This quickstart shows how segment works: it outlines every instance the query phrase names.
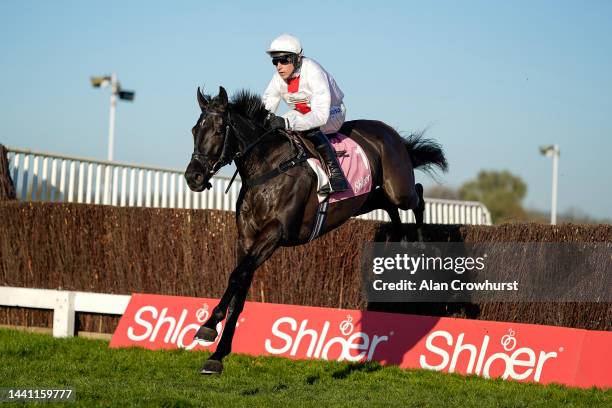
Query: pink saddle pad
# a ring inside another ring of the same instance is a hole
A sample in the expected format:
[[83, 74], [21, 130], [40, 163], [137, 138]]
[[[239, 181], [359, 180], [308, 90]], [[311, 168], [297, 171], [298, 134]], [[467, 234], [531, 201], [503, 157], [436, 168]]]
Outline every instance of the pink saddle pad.
[[[369, 193], [372, 187], [372, 181], [370, 164], [362, 148], [353, 140], [342, 134], [339, 133], [329, 139], [334, 149], [339, 152], [345, 152], [338, 160], [350, 186], [349, 190], [342, 192], [332, 193], [329, 199], [330, 203], [339, 201]], [[317, 175], [318, 181], [318, 189], [328, 183], [328, 179], [327, 174], [318, 159], [311, 158], [307, 161]], [[319, 194], [319, 201], [323, 200], [325, 196]]]

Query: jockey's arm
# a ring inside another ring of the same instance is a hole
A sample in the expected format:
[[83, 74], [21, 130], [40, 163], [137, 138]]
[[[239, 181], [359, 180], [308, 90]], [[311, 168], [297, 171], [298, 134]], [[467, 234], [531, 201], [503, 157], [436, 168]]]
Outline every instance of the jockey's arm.
[[263, 94], [262, 99], [266, 109], [274, 114], [278, 108], [279, 104], [281, 100], [281, 87], [278, 81], [278, 75], [274, 75]]
[[330, 116], [331, 96], [328, 81], [324, 74], [321, 70], [317, 70], [308, 74], [308, 80], [312, 93], [310, 104], [311, 111], [302, 115], [296, 115], [286, 116], [289, 123], [289, 129], [297, 131], [304, 131], [319, 128], [326, 124]]

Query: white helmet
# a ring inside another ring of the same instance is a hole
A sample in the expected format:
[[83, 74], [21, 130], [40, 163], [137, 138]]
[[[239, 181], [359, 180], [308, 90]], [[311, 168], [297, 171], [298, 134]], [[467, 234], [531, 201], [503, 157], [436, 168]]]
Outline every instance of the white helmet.
[[287, 34], [282, 34], [276, 38], [272, 41], [269, 48], [266, 52], [269, 54], [280, 52], [286, 52], [301, 55], [302, 51], [302, 47], [299, 39], [291, 35]]

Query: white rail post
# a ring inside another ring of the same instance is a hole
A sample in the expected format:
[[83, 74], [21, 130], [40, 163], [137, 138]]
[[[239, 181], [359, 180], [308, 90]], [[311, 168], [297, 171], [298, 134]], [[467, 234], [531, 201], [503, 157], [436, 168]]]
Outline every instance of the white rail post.
[[21, 172], [20, 179], [17, 183], [22, 186], [22, 196], [21, 194], [23, 200], [27, 200], [29, 187], [29, 183], [32, 177], [29, 173], [30, 163], [29, 165], [30, 159], [30, 155], [25, 155], [24, 160], [23, 171]]
[[64, 202], [65, 202], [66, 198], [66, 160], [61, 160], [60, 173], [59, 195], [59, 201]]
[[31, 200], [34, 201], [40, 200], [38, 189], [40, 183], [39, 164], [39, 157], [34, 155], [31, 178], [32, 176], [32, 185]]
[[121, 180], [120, 199], [120, 206], [124, 207], [126, 206], [127, 192], [127, 167], [122, 168], [121, 176]]
[[175, 174], [170, 174], [170, 187], [169, 200], [169, 204], [170, 208], [176, 208], [175, 204], [176, 194], [176, 188], [175, 190], [176, 182], [176, 178], [177, 178]]
[[111, 200], [112, 198], [111, 205], [116, 206], [118, 202], [118, 194], [119, 194], [118, 190], [119, 172], [119, 168], [114, 166], [113, 173], [112, 193]]
[[43, 160], [42, 169], [42, 177], [43, 183], [41, 191], [41, 199], [45, 201], [49, 199], [49, 190], [48, 169], [48, 162], [49, 160], [46, 156]]
[[85, 201], [88, 204], [92, 203], [91, 202], [92, 197], [93, 177], [93, 163], [89, 163], [87, 169], [87, 185]]
[[135, 185], [136, 169], [132, 169], [130, 170], [129, 197], [128, 206], [132, 207], [134, 206], [136, 194], [135, 189]]
[[110, 205], [111, 193], [110, 195], [111, 189], [111, 168], [108, 164], [105, 167], [103, 187], [104, 191], [103, 202], [102, 204], [106, 205]]
[[162, 188], [161, 205], [162, 209], [167, 207], [168, 189], [168, 173], [164, 172], [162, 176]]
[[152, 196], [151, 189], [151, 176], [152, 170], [148, 170], [146, 176], [146, 188], [145, 195], [146, 193], [145, 200], [145, 207], [151, 207], [151, 194]]
[[51, 163], [51, 177], [50, 190], [51, 188], [50, 195], [50, 201], [55, 201], [57, 196], [57, 168], [58, 164], [57, 159], [54, 158]]
[[95, 192], [94, 203], [96, 204], [100, 204], [101, 202], [100, 197], [101, 199], [101, 189], [105, 187], [102, 184], [102, 165], [98, 164], [96, 168], [96, 179]]
[[53, 318], [53, 337], [70, 337], [74, 336], [75, 322], [74, 292], [58, 291], [56, 297]]
[[185, 184], [183, 176], [178, 178], [177, 191], [177, 207], [179, 208], [183, 208], [183, 203], [185, 192]]
[[154, 178], [154, 188], [153, 207], [156, 207], [155, 208], [159, 207], [160, 197], [160, 173], [159, 171], [155, 171]]
[[139, 170], [138, 171], [138, 182], [137, 193], [136, 206], [141, 207], [143, 202], [143, 196], [144, 178], [144, 174], [145, 170], [141, 169]]
[[77, 202], [79, 203], [83, 203], [84, 201], [84, 190], [85, 168], [85, 164], [84, 162], [80, 162], [79, 166], [78, 181]]
[[74, 201], [75, 179], [76, 167], [76, 163], [73, 159], [70, 164], [69, 170], [68, 185], [68, 196], [66, 201], [68, 202], [72, 202]]

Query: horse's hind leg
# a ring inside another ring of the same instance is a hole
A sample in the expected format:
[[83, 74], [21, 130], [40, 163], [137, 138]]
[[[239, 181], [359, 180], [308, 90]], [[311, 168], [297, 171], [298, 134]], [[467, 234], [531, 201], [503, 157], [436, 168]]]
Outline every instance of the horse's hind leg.
[[417, 228], [421, 228], [423, 224], [425, 208], [425, 202], [423, 196], [423, 186], [418, 182], [415, 186], [415, 190], [417, 194], [418, 198], [418, 205], [413, 209], [414, 217], [415, 215], [416, 224]]
[[358, 212], [357, 215], [364, 214], [379, 209], [385, 210], [389, 216], [392, 224], [391, 241], [397, 241], [401, 240], [401, 229], [402, 223], [397, 206], [391, 203], [383, 190], [379, 188], [372, 192], [370, 196]]
[[411, 157], [399, 135], [395, 138], [391, 138], [386, 141], [381, 153], [383, 158], [382, 163], [382, 188], [389, 201], [395, 206], [403, 210], [414, 209], [418, 207], [419, 199], [415, 186], [415, 180], [413, 166]]
[[398, 208], [391, 204], [392, 203], [387, 203], [384, 209], [388, 214], [391, 220], [392, 224], [391, 241], [394, 242], [398, 242], [402, 240], [402, 224]]
[[418, 242], [424, 242], [422, 228], [424, 222], [425, 202], [423, 196], [423, 186], [418, 182], [415, 186], [415, 190], [417, 194], [419, 201], [417, 207], [413, 211], [415, 219], [417, 230]]
[[425, 206], [423, 198], [423, 186], [415, 181], [412, 159], [405, 145], [399, 135], [397, 138], [393, 137], [387, 139], [383, 147], [382, 152], [383, 159], [382, 164], [382, 174], [383, 178], [382, 187], [390, 203], [395, 206], [403, 210], [413, 210], [416, 223], [418, 240], [423, 242], [422, 229]]

